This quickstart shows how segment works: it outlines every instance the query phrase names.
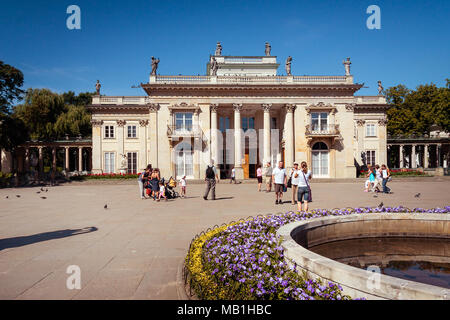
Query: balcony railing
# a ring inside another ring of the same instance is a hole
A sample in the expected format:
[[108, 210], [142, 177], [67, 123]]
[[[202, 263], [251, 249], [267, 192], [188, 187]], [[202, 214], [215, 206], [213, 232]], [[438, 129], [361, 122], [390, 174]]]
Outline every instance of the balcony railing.
[[306, 130], [305, 132], [306, 136], [311, 136], [311, 137], [315, 136], [319, 137], [320, 136], [339, 136], [340, 134], [339, 124], [328, 124], [330, 125], [323, 126], [317, 125], [319, 126], [314, 126], [306, 125]]
[[168, 125], [167, 128], [167, 135], [169, 138], [176, 137], [201, 137], [203, 133], [200, 126], [198, 125], [193, 124], [191, 125], [186, 125], [182, 126], [176, 125]]
[[157, 75], [159, 76], [150, 76], [150, 84], [154, 83], [159, 84], [226, 84], [230, 83], [243, 84], [353, 84], [353, 76], [243, 76], [239, 75], [235, 76], [166, 76]]

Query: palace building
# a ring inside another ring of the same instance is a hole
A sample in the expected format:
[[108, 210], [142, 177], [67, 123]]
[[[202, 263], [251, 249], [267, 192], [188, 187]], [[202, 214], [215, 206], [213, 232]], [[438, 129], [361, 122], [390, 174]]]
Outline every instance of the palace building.
[[275, 56], [224, 56], [216, 52], [207, 64], [207, 74], [202, 76], [185, 76], [157, 75], [154, 68], [147, 83], [140, 84], [146, 95], [142, 96], [94, 96], [89, 108], [92, 112], [92, 173], [137, 172], [150, 164], [161, 169], [162, 176], [185, 177], [192, 179], [202, 179], [208, 163], [212, 160], [220, 170], [222, 178], [228, 177], [232, 167], [236, 168], [236, 178], [243, 179], [255, 177], [257, 165], [264, 165], [269, 161], [274, 165], [279, 161], [284, 161], [286, 168], [292, 167], [294, 162], [307, 161], [315, 178], [356, 178], [356, 166], [361, 165], [361, 153], [365, 154], [369, 163], [387, 163], [386, 102], [383, 96], [360, 96], [354, 95], [364, 84], [354, 83], [347, 58], [346, 75], [324, 76], [296, 76], [290, 74], [290, 65], [286, 76], [277, 74], [278, 64]]

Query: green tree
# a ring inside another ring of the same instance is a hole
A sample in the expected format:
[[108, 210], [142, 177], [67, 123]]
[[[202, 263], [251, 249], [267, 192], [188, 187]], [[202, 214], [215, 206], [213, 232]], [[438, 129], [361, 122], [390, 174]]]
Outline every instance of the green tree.
[[7, 64], [0, 60], [0, 114], [10, 114], [12, 104], [17, 100], [21, 100], [24, 91], [20, 88], [23, 86], [24, 77], [23, 79], [23, 73], [19, 70]]
[[61, 113], [56, 121], [55, 126], [55, 130], [58, 137], [63, 137], [66, 133], [70, 136], [79, 136], [77, 135], [87, 136], [91, 134], [92, 130], [91, 123], [91, 115], [88, 111], [85, 106], [81, 105], [67, 105], [64, 113]]
[[437, 124], [444, 130], [450, 132], [450, 97], [449, 80], [447, 79], [446, 87], [439, 88], [434, 84], [419, 85], [415, 90], [408, 90], [404, 85], [400, 85], [386, 89], [385, 95], [390, 108], [387, 112], [388, 120], [388, 133], [394, 135], [429, 134], [430, 128], [433, 124]]

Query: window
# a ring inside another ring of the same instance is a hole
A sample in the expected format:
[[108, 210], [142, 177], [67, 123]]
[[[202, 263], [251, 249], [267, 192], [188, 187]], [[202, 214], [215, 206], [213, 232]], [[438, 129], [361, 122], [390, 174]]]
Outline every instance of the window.
[[315, 112], [311, 113], [311, 127], [312, 131], [327, 131], [328, 129], [328, 113], [324, 112]]
[[127, 128], [127, 137], [130, 138], [135, 138], [137, 137], [137, 133], [135, 132], [137, 132], [136, 125], [129, 125]]
[[244, 132], [248, 130], [249, 129], [254, 129], [254, 122], [255, 118], [253, 117], [243, 117], [242, 120], [242, 128]]
[[115, 171], [115, 153], [113, 152], [107, 152], [104, 154], [104, 158], [105, 168], [104, 172], [109, 174], [110, 173], [114, 173]]
[[328, 148], [326, 144], [322, 142], [318, 142], [313, 145], [312, 150], [312, 171], [313, 177], [329, 177], [329, 152]]
[[367, 165], [375, 166], [376, 165], [375, 152], [374, 150], [370, 150], [366, 151], [366, 157]]
[[366, 127], [366, 136], [369, 137], [376, 137], [376, 125], [374, 124], [367, 124]]
[[107, 126], [109, 125], [105, 126], [105, 130], [104, 135], [105, 138], [114, 138], [114, 126]]
[[127, 173], [130, 174], [136, 174], [137, 170], [137, 153], [135, 152], [128, 152], [127, 155]]
[[192, 131], [192, 123], [193, 113], [191, 112], [177, 112], [179, 113], [175, 113], [175, 130], [178, 131]]
[[277, 129], [277, 118], [273, 117], [271, 119], [271, 129]]
[[230, 118], [228, 117], [220, 117], [219, 120], [219, 130], [222, 132], [226, 132], [227, 129], [230, 129]]

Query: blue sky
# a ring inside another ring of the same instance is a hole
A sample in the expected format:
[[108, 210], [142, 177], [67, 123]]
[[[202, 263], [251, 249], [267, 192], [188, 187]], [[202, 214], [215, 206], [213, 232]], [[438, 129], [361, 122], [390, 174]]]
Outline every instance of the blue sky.
[[[157, 73], [167, 75], [201, 75], [206, 73], [206, 62], [215, 49], [216, 42], [221, 41], [224, 55], [264, 55], [264, 42], [269, 41], [280, 65], [277, 73], [284, 74], [284, 61], [289, 54], [293, 57], [292, 73], [296, 75], [341, 75], [345, 73], [342, 61], [351, 56], [351, 70], [356, 82], [363, 83], [368, 87], [360, 90], [357, 95], [373, 95], [377, 93], [377, 81], [381, 79], [385, 88], [402, 83], [412, 89], [421, 84], [433, 82], [440, 86], [445, 85], [445, 78], [450, 78], [450, 0], [418, 1], [286, 1], [280, 0], [252, 1], [248, 0], [206, 1], [103, 1], [83, 0], [9, 1], [1, 0], [0, 5], [0, 59], [22, 70], [25, 77], [25, 88], [47, 88], [59, 92], [71, 90], [76, 92], [93, 91], [97, 78], [102, 82], [102, 95], [144, 95], [144, 90], [130, 87], [148, 81], [151, 55], [161, 58]], [[66, 28], [67, 6], [77, 4], [81, 10], [81, 30], [70, 30]], [[370, 30], [366, 27], [367, 7], [374, 4], [381, 8], [381, 30]]]

